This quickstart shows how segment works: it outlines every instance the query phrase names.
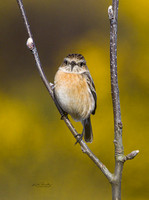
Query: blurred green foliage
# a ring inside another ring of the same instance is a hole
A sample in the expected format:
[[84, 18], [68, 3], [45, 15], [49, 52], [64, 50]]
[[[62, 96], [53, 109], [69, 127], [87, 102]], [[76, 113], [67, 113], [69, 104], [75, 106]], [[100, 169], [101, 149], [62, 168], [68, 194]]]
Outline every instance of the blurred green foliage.
[[[7, 200], [9, 199], [14, 200], [50, 199], [54, 200], [65, 199], [84, 199], [88, 200], [93, 199], [102, 199], [106, 200], [111, 199], [111, 189], [106, 179], [98, 169], [80, 150], [79, 145], [74, 146], [75, 141], [65, 124], [60, 119], [60, 117], [41, 80], [35, 67], [35, 63], [31, 54], [27, 49], [25, 45], [27, 38], [26, 32], [16, 1], [6, 1], [0, 3], [0, 11], [1, 15], [0, 22], [1, 26], [0, 33], [0, 42], [1, 46], [0, 51], [0, 200]], [[92, 121], [94, 134], [94, 141], [89, 146], [93, 151], [110, 170], [114, 172], [113, 117], [110, 83], [109, 54], [109, 22], [107, 13], [107, 9], [111, 1], [80, 0], [70, 1], [66, 0], [62, 1], [58, 0], [43, 1], [35, 0], [30, 1], [24, 0], [24, 4], [39, 53], [44, 70], [49, 80], [53, 82], [54, 74], [65, 56], [69, 53], [80, 53], [84, 55], [95, 83], [98, 97], [96, 115], [92, 117]], [[118, 39], [118, 73], [123, 126], [123, 139], [125, 155], [136, 149], [140, 149], [140, 154], [132, 161], [127, 162], [124, 167], [122, 183], [122, 193], [123, 199], [132, 200], [145, 200], [149, 199], [148, 185], [149, 177], [148, 169], [149, 163], [148, 155], [149, 149], [149, 136], [148, 132], [149, 128], [149, 67], [149, 41], [148, 37], [149, 33], [149, 2], [136, 0], [120, 1], [119, 10]], [[72, 122], [80, 133], [83, 127], [78, 123]], [[49, 187], [42, 187], [43, 183], [51, 186]]]

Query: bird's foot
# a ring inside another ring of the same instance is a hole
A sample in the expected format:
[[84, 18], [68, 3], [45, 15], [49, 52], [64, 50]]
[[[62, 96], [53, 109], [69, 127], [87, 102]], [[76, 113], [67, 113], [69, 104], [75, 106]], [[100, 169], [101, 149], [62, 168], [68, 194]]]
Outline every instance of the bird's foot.
[[80, 141], [81, 141], [83, 137], [83, 133], [81, 134], [77, 134], [75, 137], [77, 141], [76, 140], [75, 145], [78, 143], [80, 143]]
[[61, 120], [63, 120], [63, 117], [67, 117], [68, 116], [68, 112], [67, 114], [64, 110], [61, 114]]

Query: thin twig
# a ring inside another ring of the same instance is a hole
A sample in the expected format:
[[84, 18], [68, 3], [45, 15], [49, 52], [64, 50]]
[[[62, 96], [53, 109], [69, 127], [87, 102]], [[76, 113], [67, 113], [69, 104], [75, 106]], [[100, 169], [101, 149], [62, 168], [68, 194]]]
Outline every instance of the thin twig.
[[139, 152], [138, 150], [134, 151], [126, 156], [124, 154], [124, 150], [122, 140], [122, 129], [123, 127], [121, 119], [120, 101], [119, 94], [118, 80], [117, 73], [117, 26], [118, 14], [119, 0], [113, 0], [112, 6], [109, 6], [108, 11], [109, 18], [110, 22], [110, 62], [111, 82], [111, 90], [113, 107], [114, 119], [114, 135], [115, 155], [115, 169], [113, 182], [111, 183], [112, 187], [112, 200], [120, 200], [121, 198], [121, 183], [123, 166], [125, 161], [128, 160], [133, 159]]
[[[27, 42], [28, 47], [29, 47], [32, 52], [33, 53], [36, 64], [37, 67], [42, 80], [46, 87], [56, 106], [67, 126], [75, 138], [78, 134], [68, 118], [64, 114], [62, 110], [56, 101], [53, 94], [52, 84], [49, 84], [49, 83], [43, 71], [39, 57], [37, 50], [37, 49], [33, 40], [33, 38], [28, 21], [26, 15], [22, 1], [23, 0], [17, 0], [21, 13], [22, 16], [28, 33], [29, 38]], [[100, 169], [110, 182], [114, 181], [113, 180], [113, 174], [109, 172], [109, 171], [103, 163], [96, 157], [83, 140], [82, 139], [79, 143], [83, 152], [88, 155], [88, 156], [97, 166]]]
[[111, 82], [111, 90], [113, 107], [114, 119], [114, 134], [115, 154], [115, 167], [114, 180], [112, 183], [112, 199], [115, 200], [120, 200], [121, 198], [121, 180], [122, 176], [123, 164], [125, 162], [122, 162], [124, 155], [124, 150], [122, 142], [122, 129], [121, 114], [120, 107], [119, 90], [118, 86], [117, 67], [117, 28], [118, 10], [119, 0], [113, 0], [113, 4], [109, 7], [108, 11], [110, 23], [110, 62]]

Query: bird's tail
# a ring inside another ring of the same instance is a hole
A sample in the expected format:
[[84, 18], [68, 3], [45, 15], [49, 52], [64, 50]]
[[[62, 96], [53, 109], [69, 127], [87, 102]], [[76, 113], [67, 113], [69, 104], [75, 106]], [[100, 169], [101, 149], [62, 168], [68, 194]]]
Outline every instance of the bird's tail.
[[90, 117], [90, 115], [87, 119], [83, 120], [82, 125], [83, 123], [83, 130], [84, 138], [86, 142], [90, 142], [91, 143], [93, 139], [93, 135], [91, 123]]

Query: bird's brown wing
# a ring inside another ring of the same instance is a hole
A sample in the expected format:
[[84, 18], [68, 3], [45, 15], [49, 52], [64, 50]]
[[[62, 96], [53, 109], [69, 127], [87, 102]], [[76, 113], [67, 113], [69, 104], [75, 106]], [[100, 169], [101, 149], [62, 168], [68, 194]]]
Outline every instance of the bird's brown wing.
[[95, 106], [92, 112], [93, 116], [95, 113], [95, 112], [97, 105], [97, 96], [94, 83], [89, 71], [85, 72], [81, 75], [85, 76], [85, 77], [87, 81], [87, 83], [90, 89], [91, 93], [93, 96], [95, 102]]

